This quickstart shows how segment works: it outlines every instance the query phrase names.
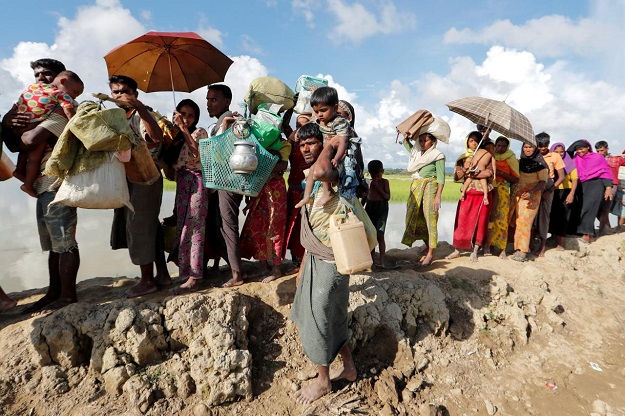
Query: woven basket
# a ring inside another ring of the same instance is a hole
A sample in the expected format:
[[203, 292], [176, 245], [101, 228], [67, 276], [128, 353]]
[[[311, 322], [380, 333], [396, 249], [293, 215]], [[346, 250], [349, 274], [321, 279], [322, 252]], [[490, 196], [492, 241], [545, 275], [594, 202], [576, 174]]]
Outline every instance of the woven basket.
[[279, 157], [273, 155], [263, 148], [253, 134], [246, 138], [256, 144], [256, 155], [258, 159], [258, 165], [255, 171], [249, 174], [234, 173], [229, 164], [229, 159], [235, 150], [234, 142], [240, 140], [229, 129], [222, 134], [208, 139], [203, 139], [199, 141], [200, 158], [205, 186], [209, 188], [229, 191], [235, 193], [253, 197], [257, 196], [270, 176]]

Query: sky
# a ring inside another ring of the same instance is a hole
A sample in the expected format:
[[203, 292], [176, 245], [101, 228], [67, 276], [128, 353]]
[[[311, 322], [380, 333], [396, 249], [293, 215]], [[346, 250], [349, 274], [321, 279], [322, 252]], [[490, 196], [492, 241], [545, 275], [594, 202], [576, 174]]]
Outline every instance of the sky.
[[[625, 64], [625, 50], [620, 43], [625, 39], [625, 0], [577, 0], [523, 1], [495, 0], [418, 2], [413, 0], [319, 0], [189, 1], [183, 2], [112, 0], [66, 0], [54, 2], [30, 1], [27, 8], [17, 1], [3, 5], [2, 41], [0, 45], [0, 113], [6, 112], [33, 77], [28, 62], [45, 57], [57, 58], [82, 77], [86, 89], [77, 101], [90, 99], [92, 92], [108, 92], [106, 64], [103, 57], [108, 51], [149, 31], [196, 32], [234, 60], [224, 80], [234, 91], [232, 110], [237, 110], [252, 80], [261, 76], [274, 76], [293, 88], [299, 76], [305, 74], [326, 77], [341, 97], [355, 105], [357, 133], [362, 137], [365, 160], [381, 159], [387, 168], [404, 168], [408, 158], [402, 147], [395, 143], [395, 126], [418, 109], [427, 109], [448, 121], [452, 129], [450, 143], [438, 145], [451, 164], [464, 149], [464, 136], [476, 126], [446, 108], [445, 103], [466, 96], [480, 96], [505, 101], [528, 117], [536, 132], [547, 131], [553, 140], [569, 144], [580, 138], [608, 141], [613, 154], [625, 150], [625, 84], [621, 75]], [[171, 93], [140, 93], [140, 99], [163, 114], [170, 116], [175, 104]], [[205, 87], [190, 94], [177, 92], [174, 99], [193, 98], [203, 110], [199, 125], [206, 127], [212, 123], [205, 110]], [[514, 142], [512, 148], [518, 153], [521, 144]], [[37, 16], [37, 24], [23, 24]]]

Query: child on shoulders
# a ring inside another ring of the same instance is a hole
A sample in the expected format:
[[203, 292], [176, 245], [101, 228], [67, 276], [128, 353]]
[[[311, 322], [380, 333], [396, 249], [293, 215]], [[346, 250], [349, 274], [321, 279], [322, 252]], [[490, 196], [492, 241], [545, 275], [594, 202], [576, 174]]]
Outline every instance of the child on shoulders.
[[[17, 133], [20, 134], [33, 128], [34, 124], [42, 121], [50, 116], [58, 107], [62, 108], [65, 116], [69, 119], [75, 115], [75, 109], [77, 105], [74, 99], [83, 93], [84, 85], [82, 81], [73, 71], [61, 71], [51, 84], [41, 82], [30, 85], [20, 96], [16, 104], [19, 111], [31, 117], [30, 124]], [[46, 149], [49, 143], [43, 142], [33, 149], [19, 153], [15, 170], [13, 176], [24, 182], [20, 189], [32, 196], [38, 196], [33, 185], [39, 174], [39, 168]]]
[[[336, 89], [329, 87], [320, 87], [313, 92], [311, 98], [311, 105], [324, 138], [324, 147], [317, 161], [313, 164], [307, 177], [303, 198], [295, 207], [299, 208], [312, 201], [312, 193], [315, 180], [319, 180], [324, 173], [341, 167], [342, 163], [346, 156], [349, 144], [349, 137], [352, 132], [348, 121], [337, 114], [339, 98]], [[329, 182], [323, 182], [324, 194], [317, 202], [317, 205], [322, 206], [332, 199], [334, 193]]]

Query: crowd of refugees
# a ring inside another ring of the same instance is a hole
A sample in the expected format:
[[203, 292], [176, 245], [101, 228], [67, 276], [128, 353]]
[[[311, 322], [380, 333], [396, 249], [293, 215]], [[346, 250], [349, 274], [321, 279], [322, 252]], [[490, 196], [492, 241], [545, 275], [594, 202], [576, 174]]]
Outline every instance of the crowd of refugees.
[[[340, 99], [335, 88], [317, 87], [310, 97], [310, 112], [295, 114], [295, 129], [290, 128], [291, 110], [284, 112], [280, 145], [272, 151], [278, 160], [258, 196], [251, 198], [232, 191], [205, 187], [198, 143], [203, 139], [219, 140], [240, 116], [230, 110], [233, 92], [225, 83], [208, 85], [205, 105], [214, 124], [206, 128], [199, 127], [200, 106], [190, 98], [178, 102], [171, 121], [179, 130], [177, 153], [163, 152], [164, 133], [150, 108], [140, 100], [136, 80], [120, 74], [109, 78], [110, 95], [125, 110], [126, 120], [136, 142], [146, 146], [158, 171], [171, 171], [177, 187], [173, 215], [160, 222], [163, 176], [144, 184], [127, 180], [130, 205], [115, 209], [110, 239], [112, 249], [127, 248], [132, 263], [140, 267], [139, 282], [124, 293], [127, 298], [142, 296], [173, 284], [166, 261], [176, 262], [180, 276], [173, 291], [180, 294], [204, 288], [203, 282], [218, 273], [221, 258], [229, 265], [229, 278], [221, 287], [233, 288], [254, 277], [268, 283], [283, 275], [281, 264], [290, 250], [292, 268], [283, 272], [297, 275], [291, 318], [298, 326], [305, 353], [318, 368], [318, 377], [295, 394], [299, 402], [309, 403], [331, 391], [331, 379], [356, 380], [357, 373], [348, 345], [348, 320], [349, 276], [338, 273], [329, 236], [330, 217], [350, 209], [363, 222], [370, 251], [378, 245], [377, 267], [394, 268], [386, 261], [384, 234], [389, 211], [390, 189], [381, 160], [371, 160], [367, 165], [371, 181], [365, 182], [363, 156], [355, 126], [355, 112], [352, 104]], [[466, 150], [455, 163], [455, 180], [463, 182], [454, 230], [452, 259], [468, 249], [475, 260], [481, 247], [485, 256], [497, 251], [504, 258], [508, 242], [514, 242], [513, 260], [526, 261], [533, 236], [541, 240], [536, 254], [544, 255], [548, 233], [555, 237], [558, 249], [563, 249], [562, 237], [571, 233], [579, 234], [581, 243], [588, 244], [595, 233], [594, 220], [600, 217], [603, 230], [609, 227], [607, 212], [618, 214], [621, 227], [625, 216], [623, 189], [618, 180], [618, 167], [625, 165], [625, 157], [607, 155], [607, 142], [598, 142], [594, 153], [589, 143], [580, 139], [566, 148], [563, 143], [550, 144], [547, 133], [538, 134], [536, 146], [525, 143], [519, 159], [509, 150], [510, 142], [503, 136], [492, 142], [485, 131], [473, 131], [466, 138]], [[44, 296], [24, 309], [24, 313], [46, 313], [77, 302], [76, 278], [81, 259], [76, 238], [77, 208], [53, 203], [60, 182], [54, 176], [41, 174], [69, 119], [76, 116], [76, 99], [83, 91], [82, 80], [57, 60], [41, 59], [31, 63], [35, 80], [2, 119], [2, 139], [8, 150], [19, 153], [15, 177], [23, 181], [22, 190], [37, 199], [36, 218], [42, 249], [48, 252], [49, 286]], [[419, 239], [426, 243], [421, 266], [431, 265], [438, 240], [437, 223], [445, 177], [445, 156], [437, 147], [441, 131], [431, 128], [446, 123], [440, 118], [404, 141], [411, 158], [407, 170], [412, 176], [403, 243], [409, 246]], [[253, 258], [262, 264], [262, 277], [244, 271], [242, 260]], [[0, 290], [0, 312], [16, 307], [16, 302]], [[175, 227], [175, 237], [166, 257], [164, 226]], [[329, 366], [341, 354], [342, 369], [331, 376]], [[241, 208], [247, 219], [239, 230], [239, 215]], [[290, 167], [287, 183], [282, 175]]]
[[[625, 151], [619, 155], [610, 155], [607, 141], [599, 141], [593, 146], [585, 139], [578, 140], [567, 146], [561, 142], [550, 144], [550, 135], [544, 132], [535, 135], [536, 145], [523, 143], [521, 154], [518, 158], [510, 148], [510, 140], [502, 135], [493, 142], [489, 137], [490, 131], [484, 126], [478, 125], [478, 130], [470, 132], [466, 138], [466, 150], [455, 162], [454, 179], [463, 183], [455, 219], [453, 238], [454, 251], [445, 258], [452, 259], [461, 255], [461, 250], [469, 251], [471, 260], [476, 260], [480, 250], [486, 256], [496, 254], [505, 259], [508, 247], [513, 246], [511, 259], [521, 262], [528, 261], [533, 241], [537, 242], [534, 253], [538, 257], [544, 256], [550, 233], [556, 250], [564, 250], [564, 237], [577, 236], [578, 245], [590, 244], [595, 235], [615, 232], [610, 227], [608, 215], [612, 213], [618, 218], [617, 231], [625, 224], [625, 201], [623, 197], [625, 176]], [[414, 139], [408, 170], [413, 176], [406, 218], [406, 228], [402, 242], [410, 247], [416, 240], [424, 240], [427, 251], [419, 263], [424, 266], [431, 264], [438, 241], [437, 221], [444, 178], [445, 156], [435, 147], [440, 139], [427, 132]], [[599, 230], [595, 230], [595, 219], [599, 219]]]

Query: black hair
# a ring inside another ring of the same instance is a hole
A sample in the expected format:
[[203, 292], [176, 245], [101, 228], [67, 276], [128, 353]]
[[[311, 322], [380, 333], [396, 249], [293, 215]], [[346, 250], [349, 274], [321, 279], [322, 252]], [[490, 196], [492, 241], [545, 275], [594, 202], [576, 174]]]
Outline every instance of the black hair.
[[137, 82], [132, 78], [124, 75], [114, 75], [109, 78], [109, 86], [112, 84], [121, 84], [126, 86], [136, 92], [138, 88]]
[[501, 135], [496, 139], [495, 144], [496, 144], [501, 141], [504, 141], [509, 147], [510, 143], [510, 142], [508, 138], [502, 135]]
[[194, 130], [199, 121], [200, 115], [200, 109], [197, 103], [194, 101], [190, 99], [184, 99], [180, 101], [176, 107], [176, 111], [180, 111], [182, 107], [187, 106], [191, 107], [193, 110], [195, 114], [195, 119], [193, 125], [188, 127], [190, 131]]
[[311, 96], [310, 103], [311, 107], [325, 104], [330, 106], [337, 105], [339, 101], [337, 89], [330, 87], [325, 87], [325, 86], [316, 89]]
[[595, 150], [597, 150], [601, 148], [609, 148], [607, 141], [602, 140], [595, 143], [594, 148], [595, 146]]
[[482, 140], [483, 136], [479, 131], [473, 131], [469, 133], [466, 140], [467, 143], [470, 138], [474, 138], [475, 141], [479, 143]]
[[541, 132], [535, 136], [537, 147], [545, 147], [549, 145], [550, 141], [550, 136], [549, 134], [545, 132]]
[[484, 125], [480, 124], [476, 124], [476, 129], [481, 132], [482, 131], [486, 131], [487, 129], [488, 128]]
[[232, 93], [231, 88], [224, 84], [212, 84], [208, 86], [208, 90], [220, 91], [222, 94], [224, 98], [232, 100]]
[[299, 128], [297, 132], [297, 136], [299, 140], [304, 140], [308, 138], [315, 138], [319, 140], [323, 145], [323, 135], [320, 129], [318, 124], [310, 122], [306, 124]]
[[65, 65], [61, 62], [57, 60], [50, 58], [43, 58], [30, 62], [30, 66], [33, 70], [39, 67], [45, 68], [54, 72], [58, 74], [66, 69]]
[[379, 160], [372, 160], [368, 163], [367, 168], [368, 170], [370, 175], [375, 175], [380, 173], [384, 169], [383, 164], [383, 162]]
[[67, 78], [74, 82], [78, 83], [84, 86], [84, 83], [81, 79], [75, 72], [68, 70], [64, 70], [57, 74], [57, 77], [61, 75], [67, 76]]
[[494, 146], [494, 144], [493, 142], [489, 140], [490, 141], [481, 141], [483, 142], [479, 145], [479, 149], [485, 149], [487, 146], [492, 145]]

